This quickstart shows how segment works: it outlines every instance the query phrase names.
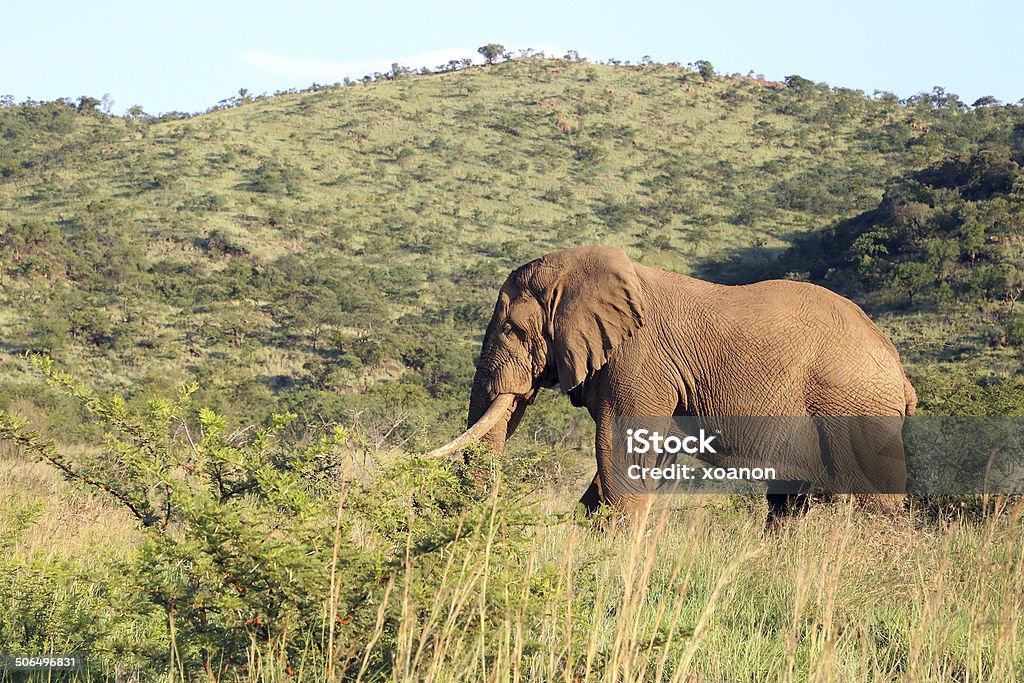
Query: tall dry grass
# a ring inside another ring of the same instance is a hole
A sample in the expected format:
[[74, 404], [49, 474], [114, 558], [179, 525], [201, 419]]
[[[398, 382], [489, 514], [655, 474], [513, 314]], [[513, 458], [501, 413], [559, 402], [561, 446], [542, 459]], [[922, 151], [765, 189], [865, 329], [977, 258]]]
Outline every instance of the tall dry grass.
[[[983, 521], [936, 522], [910, 515], [898, 519], [876, 516], [845, 503], [814, 507], [805, 517], [792, 519], [776, 534], [764, 533], [762, 512], [733, 498], [686, 499], [676, 510], [658, 509], [633, 526], [610, 519], [598, 525], [557, 516], [566, 506], [552, 499], [542, 505], [549, 519], [524, 527], [509, 520], [496, 488], [490, 517], [481, 530], [427, 558], [409, 550], [376, 596], [369, 628], [354, 634], [345, 614], [324, 620], [335, 628], [306, 635], [310, 646], [301, 660], [283, 663], [278, 654], [253, 644], [245, 671], [230, 672], [222, 679], [260, 682], [332, 680], [403, 681], [1016, 681], [1024, 679], [1024, 648], [1020, 622], [1024, 600], [1024, 530], [1020, 507], [1002, 507]], [[74, 492], [39, 466], [5, 460], [1, 482], [6, 500], [16, 500], [22, 487], [54, 491], [45, 511], [14, 552], [35, 554], [54, 547], [69, 515], [89, 514], [89, 524], [62, 549], [70, 555], [126, 554], [132, 547], [127, 521]], [[323, 612], [328, 615], [347, 576], [335, 573], [332, 594], [323, 596]], [[168, 653], [168, 680], [192, 680], [191, 674], [173, 665]]]
[[[570, 522], [536, 527], [527, 542], [511, 540], [498, 507], [481, 539], [449, 551], [440, 570], [433, 566], [429, 594], [421, 592], [423, 578], [411, 556], [391, 580], [377, 610], [376, 628], [363, 638], [364, 647], [335, 668], [332, 680], [455, 681], [962, 681], [1017, 681], [1024, 678], [1021, 619], [1024, 590], [1021, 509], [1004, 509], [980, 525], [964, 521], [941, 523], [874, 516], [845, 503], [819, 507], [772, 535], [763, 533], [760, 515], [731, 505], [728, 499], [714, 499], [702, 506], [653, 512], [639, 525], [611, 522], [601, 528]], [[289, 675], [256, 657], [248, 676], [251, 681], [295, 680], [297, 671]]]

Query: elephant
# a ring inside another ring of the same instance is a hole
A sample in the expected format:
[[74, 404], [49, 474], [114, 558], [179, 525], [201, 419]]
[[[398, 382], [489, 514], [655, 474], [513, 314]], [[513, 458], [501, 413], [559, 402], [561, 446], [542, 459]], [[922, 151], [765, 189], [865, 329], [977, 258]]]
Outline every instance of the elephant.
[[[559, 387], [576, 407], [585, 407], [596, 424], [595, 449], [598, 471], [580, 501], [590, 513], [604, 503], [630, 516], [644, 503], [644, 495], [614, 487], [616, 471], [622, 469], [613, 449], [615, 419], [625, 416], [889, 416], [900, 425], [915, 410], [916, 396], [894, 345], [855, 303], [823, 287], [800, 281], [770, 280], [744, 285], [722, 285], [636, 263], [618, 248], [600, 245], [573, 248], [543, 256], [516, 269], [502, 285], [483, 342], [472, 385], [466, 432], [447, 445], [434, 450], [432, 456], [448, 456], [474, 441], [481, 441], [499, 455], [541, 388]], [[874, 498], [886, 509], [900, 508], [907, 475], [902, 442], [898, 437], [889, 445], [890, 489]], [[769, 520], [786, 512], [799, 494], [768, 492]]]

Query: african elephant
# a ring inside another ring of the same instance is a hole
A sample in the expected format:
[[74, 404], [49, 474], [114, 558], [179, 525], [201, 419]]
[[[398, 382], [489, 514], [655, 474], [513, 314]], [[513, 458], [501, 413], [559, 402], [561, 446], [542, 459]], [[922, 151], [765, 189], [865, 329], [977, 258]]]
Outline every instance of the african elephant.
[[[500, 454], [540, 387], [560, 387], [576, 407], [586, 407], [596, 424], [597, 473], [581, 501], [591, 512], [602, 502], [628, 513], [639, 503], [636, 495], [614, 490], [613, 421], [619, 416], [649, 415], [730, 416], [893, 416], [898, 422], [914, 412], [916, 397], [893, 345], [856, 304], [822, 287], [803, 282], [774, 280], [739, 286], [720, 285], [632, 262], [621, 249], [594, 245], [548, 254], [515, 270], [502, 286], [484, 339], [472, 388], [466, 433], [432, 454], [445, 456], [478, 439]], [[906, 471], [901, 442], [897, 439], [894, 456], [896, 485], [905, 486]], [[784, 496], [769, 494], [769, 515], [778, 514], [789, 500]], [[902, 496], [878, 496], [892, 507], [902, 504]]]

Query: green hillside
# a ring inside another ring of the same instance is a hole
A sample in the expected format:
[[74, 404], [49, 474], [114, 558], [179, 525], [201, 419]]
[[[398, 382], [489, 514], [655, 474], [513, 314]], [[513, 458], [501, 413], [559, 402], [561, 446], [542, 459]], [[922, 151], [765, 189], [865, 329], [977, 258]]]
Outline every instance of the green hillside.
[[[85, 104], [28, 103], [0, 109], [0, 219], [3, 279], [2, 345], [8, 355], [27, 349], [47, 351], [98, 385], [128, 393], [168, 392], [189, 378], [200, 379], [204, 399], [235, 414], [259, 417], [285, 405], [304, 413], [337, 415], [357, 403], [462, 398], [495, 290], [510, 269], [548, 251], [585, 243], [614, 243], [645, 263], [730, 283], [779, 272], [779, 255], [800, 235], [833, 226], [878, 206], [888, 181], [994, 142], [1019, 146], [1020, 107], [965, 108], [940, 90], [905, 103], [790, 77], [784, 85], [739, 76], [705, 79], [692, 70], [666, 65], [623, 67], [527, 58], [487, 67], [249, 100], [195, 117], [133, 120], [108, 117]], [[918, 314], [900, 310], [882, 320], [899, 339], [918, 333]], [[9, 366], [3, 383], [10, 388], [25, 381]], [[912, 367], [926, 354], [906, 350]]]

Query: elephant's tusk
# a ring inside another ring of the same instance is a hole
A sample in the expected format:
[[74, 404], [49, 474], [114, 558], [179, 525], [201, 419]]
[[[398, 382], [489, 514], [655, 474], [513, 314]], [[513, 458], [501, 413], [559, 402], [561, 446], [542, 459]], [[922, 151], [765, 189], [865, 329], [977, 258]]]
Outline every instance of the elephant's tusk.
[[470, 443], [478, 441], [507, 413], [515, 398], [513, 394], [499, 394], [494, 400], [486, 412], [481, 416], [479, 420], [459, 436], [447, 444], [427, 453], [425, 457], [430, 458], [444, 458], [459, 450]]

